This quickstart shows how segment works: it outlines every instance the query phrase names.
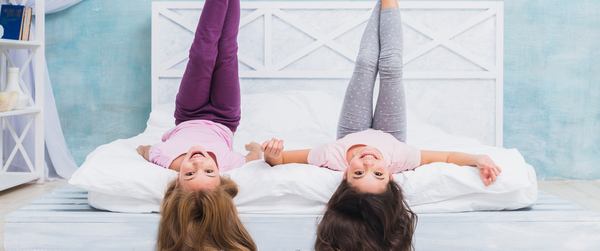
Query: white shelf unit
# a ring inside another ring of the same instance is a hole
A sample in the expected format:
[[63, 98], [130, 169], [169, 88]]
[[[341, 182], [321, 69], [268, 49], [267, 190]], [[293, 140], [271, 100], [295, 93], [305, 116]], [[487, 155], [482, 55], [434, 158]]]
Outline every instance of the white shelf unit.
[[[34, 181], [43, 182], [45, 177], [44, 126], [43, 108], [44, 100], [46, 74], [45, 57], [45, 0], [36, 0], [33, 12], [35, 29], [33, 31], [31, 41], [24, 41], [4, 39], [0, 39], [0, 83], [6, 83], [6, 67], [20, 67], [20, 87], [26, 94], [36, 93], [31, 97], [28, 107], [4, 112], [0, 112], [0, 168], [0, 191], [26, 183]], [[8, 54], [12, 50], [23, 50], [27, 52], [28, 58], [19, 65], [15, 64]], [[34, 90], [29, 90], [23, 80], [23, 75], [33, 70]], [[26, 170], [15, 170], [11, 167], [19, 153]], [[24, 118], [22, 121], [26, 121], [21, 131], [17, 130], [16, 126], [12, 124], [11, 119], [18, 116]], [[25, 146], [22, 141], [33, 131], [33, 143], [31, 147]], [[7, 145], [12, 140], [13, 145]], [[9, 132], [7, 137], [5, 132]]]

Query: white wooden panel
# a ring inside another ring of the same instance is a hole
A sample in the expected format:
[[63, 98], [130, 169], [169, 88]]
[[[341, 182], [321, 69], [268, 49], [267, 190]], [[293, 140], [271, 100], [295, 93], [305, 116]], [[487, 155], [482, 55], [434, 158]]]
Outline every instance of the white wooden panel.
[[[450, 133], [474, 138], [491, 145], [502, 146], [503, 67], [503, 3], [492, 1], [401, 1], [400, 6], [403, 13], [405, 77], [407, 84], [418, 82], [420, 87], [407, 87], [408, 107], [414, 114]], [[287, 88], [322, 90], [330, 92], [334, 89], [342, 89], [334, 93], [341, 97], [352, 71], [361, 36], [373, 5], [372, 1], [329, 2], [325, 1], [311, 2], [302, 1], [258, 2], [242, 2], [242, 15], [239, 42], [240, 75], [242, 85], [251, 85], [242, 91], [243, 95], [254, 91], [254, 85], [269, 82]], [[180, 80], [187, 61], [187, 55], [203, 2], [153, 2], [152, 32], [152, 106], [173, 104]], [[435, 101], [444, 92], [444, 100], [456, 102], [444, 107]], [[341, 87], [319, 86], [326, 79]], [[474, 85], [478, 85], [476, 94], [464, 94]], [[289, 80], [298, 80], [292, 85]]]
[[[430, 214], [420, 214], [415, 237], [415, 250], [598, 250], [600, 246], [600, 213], [588, 211], [570, 202], [548, 194], [541, 193], [537, 204], [531, 210]], [[153, 250], [155, 243], [159, 218], [159, 214], [133, 214], [98, 211], [90, 208], [86, 204], [69, 203], [81, 201], [86, 192], [70, 187], [58, 189], [11, 214], [6, 217], [5, 225], [4, 246], [7, 250]], [[316, 228], [321, 215], [241, 215], [242, 220], [261, 250], [312, 250]]]
[[[423, 217], [416, 231], [415, 242], [416, 250], [422, 251], [455, 250], [549, 250], [585, 250], [594, 251], [600, 249], [600, 236], [596, 234], [600, 231], [600, 222], [547, 222], [495, 223], [476, 222], [466, 223], [429, 223]], [[5, 228], [5, 250], [153, 250], [157, 231], [156, 223], [79, 223], [59, 223], [41, 223], [7, 224]], [[251, 225], [246, 222], [250, 231], [261, 250], [311, 250], [314, 242], [314, 230], [307, 232], [302, 231], [312, 225], [315, 219], [306, 219], [300, 222], [285, 221], [281, 222], [273, 222], [263, 225]]]

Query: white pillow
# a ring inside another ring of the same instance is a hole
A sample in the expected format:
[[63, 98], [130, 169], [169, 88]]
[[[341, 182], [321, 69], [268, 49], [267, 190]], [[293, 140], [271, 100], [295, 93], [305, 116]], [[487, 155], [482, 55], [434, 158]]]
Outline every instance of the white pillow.
[[[244, 167], [232, 170], [224, 175], [234, 179], [239, 188], [238, 195], [233, 199], [240, 213], [271, 213], [280, 214], [284, 213], [299, 214], [317, 214], [321, 213], [326, 202], [337, 187], [341, 179], [340, 173], [310, 165], [296, 164], [291, 164], [272, 167], [260, 160], [247, 163]], [[108, 194], [96, 191], [88, 191], [88, 201], [91, 206], [99, 209], [118, 212], [137, 213], [159, 212], [160, 206], [159, 202], [162, 197], [154, 197], [147, 199], [134, 198], [123, 195]], [[156, 186], [152, 187], [165, 187], [166, 183]], [[151, 185], [139, 183], [140, 186]], [[308, 180], [310, 184], [306, 185]]]
[[160, 203], [166, 189], [167, 183], [177, 176], [176, 172], [156, 165], [145, 160], [136, 152], [136, 146], [144, 144], [150, 144], [161, 138], [156, 135], [149, 132], [144, 133], [129, 139], [120, 139], [99, 147], [89, 154], [84, 162], [78, 170], [70, 178], [69, 183], [92, 192], [98, 192], [107, 195], [113, 195], [151, 201], [155, 203]]
[[[479, 210], [491, 210], [516, 209], [528, 206], [535, 202], [537, 195], [536, 177], [532, 167], [519, 161], [520, 155], [516, 152], [510, 157], [512, 150], [496, 150], [508, 155], [502, 156], [489, 152], [498, 162], [507, 162], [514, 161], [514, 165], [505, 165], [503, 173], [491, 187], [485, 187], [478, 177], [477, 170], [471, 167], [460, 167], [452, 164], [435, 163], [420, 167], [413, 171], [396, 174], [395, 179], [403, 189], [405, 197], [413, 210], [420, 213], [447, 212], [457, 212]], [[260, 214], [264, 213], [287, 214], [318, 214], [322, 213], [328, 200], [339, 184], [342, 178], [342, 173], [310, 165], [300, 164], [290, 164], [271, 167], [263, 161], [252, 161], [241, 168], [235, 169], [225, 174], [233, 179], [240, 188], [238, 195], [234, 200], [240, 213]], [[159, 184], [147, 182], [140, 183], [149, 179], [138, 179], [140, 187], [146, 186], [157, 191], [151, 198], [129, 197], [125, 193], [111, 194], [91, 190], [88, 198], [91, 206], [101, 209], [120, 212], [155, 212], [159, 210], [162, 194], [160, 188], [165, 189], [168, 179]], [[507, 159], [505, 161], [497, 160], [498, 157]]]
[[[474, 168], [438, 163], [418, 168], [417, 170], [396, 175], [396, 179], [403, 187], [408, 201], [415, 207], [419, 206], [428, 212], [439, 210], [445, 212], [490, 209], [513, 209], [533, 204], [537, 190], [534, 169], [527, 165], [518, 151], [482, 146], [475, 140], [449, 135], [434, 127], [425, 124], [409, 114], [409, 144], [425, 149], [440, 150], [454, 150], [488, 154], [505, 170], [496, 183], [488, 188], [484, 187]], [[135, 150], [138, 145], [158, 142], [163, 132], [173, 126], [173, 106], [157, 107], [152, 111], [146, 130], [136, 137], [116, 141], [99, 147], [91, 153], [69, 182], [90, 191], [90, 204], [96, 207], [113, 211], [134, 212], [156, 211], [169, 181], [176, 177], [176, 172], [155, 165], [144, 160]], [[288, 150], [311, 147], [335, 140], [335, 128], [342, 100], [320, 92], [288, 92], [288, 93], [244, 95], [242, 99], [242, 120], [234, 140], [234, 148], [241, 152], [244, 144], [250, 141], [262, 141], [274, 136], [284, 139]], [[262, 161], [254, 161], [228, 173], [241, 189], [235, 200], [240, 213], [277, 213], [312, 214], [321, 213], [325, 204], [341, 180], [341, 173], [308, 165], [292, 164], [272, 168]], [[130, 198], [136, 207], [127, 207], [126, 203], [114, 204], [120, 200]], [[114, 200], [109, 200], [110, 196], [119, 196]]]
[[248, 163], [242, 168], [232, 170], [227, 174], [238, 184], [239, 192], [234, 201], [240, 213], [263, 213], [286, 214], [319, 214], [323, 212], [325, 205], [337, 187], [340, 182], [342, 177], [340, 172], [333, 171], [311, 165], [301, 164], [289, 164], [272, 167], [263, 161], [259, 160]]

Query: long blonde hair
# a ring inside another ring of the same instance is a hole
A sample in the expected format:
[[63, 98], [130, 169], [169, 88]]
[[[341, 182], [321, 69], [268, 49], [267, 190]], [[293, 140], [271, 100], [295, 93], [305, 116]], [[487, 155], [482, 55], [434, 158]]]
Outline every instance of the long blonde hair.
[[232, 250], [257, 251], [256, 245], [240, 220], [232, 198], [236, 196], [238, 191], [237, 185], [228, 178], [221, 177], [221, 185], [211, 191], [184, 191], [178, 184], [177, 180], [171, 182], [161, 205], [161, 215], [157, 243], [157, 250], [163, 251], [204, 250]]

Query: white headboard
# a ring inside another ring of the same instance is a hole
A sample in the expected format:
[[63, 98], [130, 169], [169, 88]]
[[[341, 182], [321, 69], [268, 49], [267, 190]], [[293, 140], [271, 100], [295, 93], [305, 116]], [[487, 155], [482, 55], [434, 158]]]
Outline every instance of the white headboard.
[[[475, 138], [486, 144], [502, 146], [503, 112], [503, 3], [498, 1], [400, 1], [404, 33], [404, 76], [409, 110], [427, 122], [437, 126], [450, 133]], [[239, 37], [239, 53], [242, 94], [291, 90], [317, 89], [342, 96], [352, 71], [360, 40], [374, 2], [350, 1], [344, 2], [302, 1], [251, 2], [242, 1], [242, 14]], [[188, 52], [204, 1], [166, 1], [152, 3], [152, 110], [161, 105], [173, 104], [180, 80], [187, 61]]]

